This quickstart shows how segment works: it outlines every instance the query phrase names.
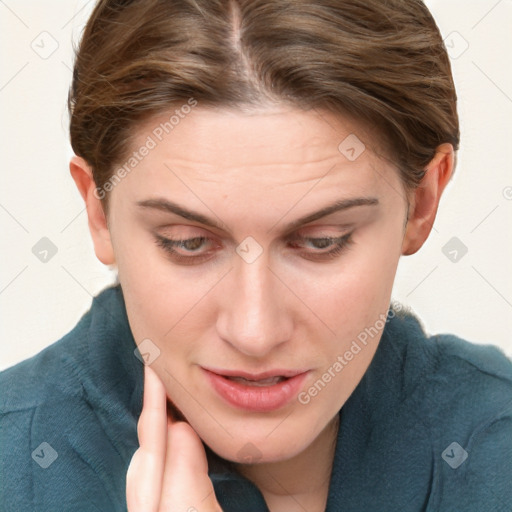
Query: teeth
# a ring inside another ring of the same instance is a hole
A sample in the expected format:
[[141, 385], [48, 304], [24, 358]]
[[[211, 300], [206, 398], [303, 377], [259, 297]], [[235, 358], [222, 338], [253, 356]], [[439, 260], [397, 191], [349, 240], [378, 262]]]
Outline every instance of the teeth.
[[284, 377], [278, 376], [273, 377], [255, 381], [256, 380], [251, 380], [240, 377], [226, 377], [230, 380], [249, 386], [269, 386], [274, 385], [284, 380]]

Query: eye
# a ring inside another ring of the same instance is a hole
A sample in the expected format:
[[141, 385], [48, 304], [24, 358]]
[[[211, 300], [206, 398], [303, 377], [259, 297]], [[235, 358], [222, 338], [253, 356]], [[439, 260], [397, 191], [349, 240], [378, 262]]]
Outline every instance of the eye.
[[352, 242], [352, 232], [339, 237], [322, 237], [316, 238], [300, 236], [301, 235], [295, 237], [292, 242], [292, 246], [301, 246], [311, 244], [314, 249], [313, 251], [309, 250], [302, 254], [306, 259], [321, 260], [330, 260], [341, 254]]
[[156, 243], [180, 263], [189, 264], [194, 264], [201, 260], [208, 259], [210, 251], [206, 252], [203, 250], [205, 242], [209, 242], [212, 247], [216, 246], [211, 239], [204, 237], [197, 237], [186, 239], [170, 239], [157, 234], [156, 237]]
[[[192, 265], [201, 263], [211, 258], [211, 252], [220, 246], [210, 238], [202, 236], [185, 239], [172, 239], [156, 234], [155, 236], [157, 245], [163, 248], [176, 262], [186, 265]], [[290, 247], [300, 249], [306, 247], [306, 250], [300, 251], [302, 256], [306, 259], [317, 261], [327, 260], [331, 260], [342, 253], [352, 242], [352, 232], [339, 237], [305, 237], [297, 234], [289, 243]]]

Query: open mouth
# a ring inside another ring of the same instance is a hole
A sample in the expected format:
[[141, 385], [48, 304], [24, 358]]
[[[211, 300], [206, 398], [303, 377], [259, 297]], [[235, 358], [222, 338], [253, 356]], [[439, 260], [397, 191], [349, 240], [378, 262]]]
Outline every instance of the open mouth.
[[239, 372], [219, 370], [214, 371], [203, 368], [204, 373], [213, 389], [224, 401], [237, 408], [257, 412], [266, 412], [278, 409], [289, 403], [299, 392], [309, 371], [298, 372], [282, 370], [256, 375], [245, 374], [243, 377]]
[[268, 386], [272, 386], [281, 382], [288, 380], [288, 378], [281, 376], [270, 377], [268, 378], [256, 380], [244, 378], [245, 377], [227, 376], [223, 377], [234, 382], [238, 382], [241, 384], [248, 386], [264, 387]]

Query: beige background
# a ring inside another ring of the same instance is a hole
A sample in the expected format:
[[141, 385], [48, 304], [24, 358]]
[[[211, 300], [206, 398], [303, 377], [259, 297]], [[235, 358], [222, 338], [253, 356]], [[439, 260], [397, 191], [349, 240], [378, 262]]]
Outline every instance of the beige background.
[[[2, 231], [2, 262], [0, 266], [1, 349], [0, 370], [40, 351], [71, 329], [90, 305], [92, 297], [113, 280], [113, 274], [95, 259], [88, 232], [85, 212], [67, 168], [71, 153], [67, 139], [67, 117], [65, 105], [72, 67], [72, 41], [76, 41], [94, 4], [93, 0], [0, 0], [0, 90], [1, 148], [0, 223]], [[402, 259], [393, 297], [408, 305], [419, 314], [429, 332], [451, 332], [474, 342], [498, 344], [512, 356], [512, 168], [508, 155], [512, 139], [512, 73], [510, 65], [512, 13], [512, 0], [436, 0], [427, 2], [439, 24], [450, 50], [460, 101], [459, 109], [462, 123], [462, 142], [457, 173], [442, 202], [435, 229], [426, 245], [419, 254]], [[31, 251], [42, 237], [48, 237], [57, 249], [57, 253], [44, 264]], [[452, 262], [454, 246], [443, 248], [454, 236], [469, 249], [462, 258], [459, 248], [456, 262]]]

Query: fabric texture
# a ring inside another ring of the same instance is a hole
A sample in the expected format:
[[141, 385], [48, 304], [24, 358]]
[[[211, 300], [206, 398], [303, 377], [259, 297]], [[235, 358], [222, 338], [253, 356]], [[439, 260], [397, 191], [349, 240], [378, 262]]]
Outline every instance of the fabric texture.
[[[340, 422], [326, 512], [372, 512], [421, 511], [512, 512], [512, 363], [497, 347], [471, 344], [452, 335], [427, 336], [417, 318], [411, 314], [390, 312], [382, 338], [367, 372], [340, 411]], [[125, 511], [126, 470], [138, 445], [136, 426], [142, 407], [143, 385], [143, 364], [135, 355], [136, 346], [127, 319], [121, 288], [116, 286], [104, 290], [72, 331], [39, 354], [0, 373], [0, 509], [5, 512], [36, 511]], [[268, 510], [260, 491], [250, 482], [210, 455], [210, 476], [224, 512], [264, 512]]]

